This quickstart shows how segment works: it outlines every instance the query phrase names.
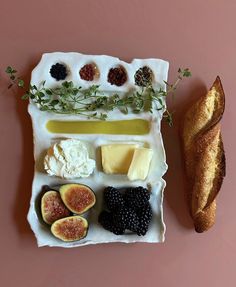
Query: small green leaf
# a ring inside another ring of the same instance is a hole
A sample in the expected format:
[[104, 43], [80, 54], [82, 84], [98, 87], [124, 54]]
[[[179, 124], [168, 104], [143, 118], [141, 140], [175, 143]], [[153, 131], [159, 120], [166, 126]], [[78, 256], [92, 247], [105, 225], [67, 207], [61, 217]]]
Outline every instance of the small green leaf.
[[128, 114], [128, 108], [126, 107], [124, 107], [123, 112], [124, 114]]
[[100, 115], [100, 119], [102, 120], [106, 120], [108, 116], [106, 115], [108, 114], [102, 113]]
[[42, 98], [46, 95], [42, 92], [40, 91], [37, 93], [38, 97]]
[[166, 120], [169, 126], [172, 127], [173, 125], [173, 118], [171, 113], [167, 110], [166, 110], [163, 116]]
[[28, 99], [30, 95], [28, 93], [24, 94], [21, 98], [23, 100], [24, 100]]
[[79, 90], [80, 89], [74, 88], [72, 90], [72, 94], [76, 96], [78, 94]]
[[19, 79], [18, 82], [18, 86], [20, 87], [24, 87], [24, 81], [21, 79]]
[[162, 107], [163, 107], [164, 103], [163, 105], [163, 102], [161, 98], [157, 98], [157, 100]]
[[192, 75], [190, 70], [187, 68], [183, 70], [183, 77], [190, 77]]
[[124, 105], [124, 104], [123, 100], [118, 100], [117, 102], [117, 106], [119, 106], [120, 107]]
[[40, 110], [43, 111], [48, 111], [49, 110], [47, 106], [40, 106]]
[[50, 102], [50, 105], [53, 106], [57, 105], [59, 102], [59, 100], [54, 100]]
[[11, 74], [18, 72], [10, 66], [8, 66], [5, 71], [6, 73]]
[[73, 83], [71, 80], [70, 82], [66, 81], [62, 83], [62, 86], [68, 89], [68, 88], [72, 88], [73, 87]]
[[50, 102], [52, 100], [48, 99], [43, 99], [45, 100], [41, 100], [43, 101], [41, 102], [45, 104]]
[[5, 70], [5, 72], [9, 74], [10, 72], [11, 74], [12, 69], [9, 65]]
[[52, 91], [49, 89], [47, 89], [45, 90], [46, 94], [51, 95], [52, 95]]

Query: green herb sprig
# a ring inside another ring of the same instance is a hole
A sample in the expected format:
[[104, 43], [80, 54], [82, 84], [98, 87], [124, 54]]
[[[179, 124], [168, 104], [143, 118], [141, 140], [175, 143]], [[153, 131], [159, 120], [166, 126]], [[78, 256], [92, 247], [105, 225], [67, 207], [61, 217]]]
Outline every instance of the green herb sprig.
[[[173, 124], [172, 114], [168, 110], [165, 103], [165, 98], [169, 95], [174, 94], [180, 81], [185, 77], [190, 77], [191, 73], [189, 69], [179, 69], [177, 78], [173, 85], [165, 81], [166, 89], [160, 87], [157, 91], [151, 85], [143, 88], [139, 91], [133, 91], [121, 96], [116, 93], [108, 96], [103, 94], [99, 89], [99, 85], [93, 85], [89, 88], [84, 90], [80, 87], [76, 87], [72, 81], [65, 81], [60, 86], [52, 88], [47, 88], [44, 80], [38, 88], [34, 85], [30, 85], [28, 90], [21, 98], [25, 100], [30, 98], [39, 108], [42, 111], [52, 112], [62, 114], [76, 114], [90, 118], [102, 120], [106, 120], [110, 111], [117, 109], [126, 115], [130, 112], [136, 113], [147, 112], [153, 113], [154, 109], [159, 111], [163, 110], [164, 112], [163, 116], [171, 127]], [[24, 87], [24, 81], [16, 76], [16, 70], [9, 66], [6, 70], [11, 82], [9, 88], [16, 84], [20, 87]]]
[[24, 86], [24, 80], [23, 80], [16, 76], [17, 70], [14, 69], [10, 66], [8, 66], [5, 71], [9, 76], [11, 82], [10, 83], [8, 87], [9, 90], [13, 85], [17, 84], [16, 85], [19, 87], [23, 88]]

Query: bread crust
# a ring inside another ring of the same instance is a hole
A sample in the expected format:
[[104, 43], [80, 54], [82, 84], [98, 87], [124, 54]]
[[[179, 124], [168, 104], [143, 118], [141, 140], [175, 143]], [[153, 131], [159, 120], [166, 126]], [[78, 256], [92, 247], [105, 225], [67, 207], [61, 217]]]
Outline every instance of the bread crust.
[[220, 128], [220, 121], [223, 115], [225, 107], [225, 97], [222, 85], [219, 77], [217, 77], [211, 88], [206, 95], [202, 97], [195, 103], [191, 107], [185, 114], [181, 133], [186, 175], [188, 182], [188, 202], [190, 213], [193, 219], [196, 232], [203, 232], [207, 230], [214, 224], [216, 212], [216, 197], [221, 187], [225, 173], [225, 156], [222, 138]]

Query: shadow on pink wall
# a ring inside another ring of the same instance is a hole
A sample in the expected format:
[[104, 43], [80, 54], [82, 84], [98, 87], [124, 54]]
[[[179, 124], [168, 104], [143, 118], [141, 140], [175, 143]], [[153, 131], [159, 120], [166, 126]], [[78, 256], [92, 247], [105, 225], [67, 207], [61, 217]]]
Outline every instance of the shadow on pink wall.
[[[18, 182], [18, 188], [16, 192], [14, 208], [13, 217], [19, 232], [22, 235], [33, 235], [27, 220], [27, 216], [31, 195], [31, 191], [34, 169], [33, 146], [33, 138], [31, 122], [30, 117], [27, 111], [28, 101], [23, 101], [21, 98], [25, 91], [18, 90], [10, 91], [9, 92], [15, 93], [14, 95], [16, 103], [16, 111], [19, 120], [21, 124], [21, 130], [23, 137], [22, 158], [21, 163], [20, 174]], [[25, 81], [26, 87], [29, 84], [32, 70], [37, 63], [38, 59], [36, 59], [31, 61], [28, 65], [26, 70], [20, 75]]]
[[164, 177], [167, 183], [165, 191], [165, 202], [172, 211], [180, 224], [185, 228], [189, 229], [193, 229], [193, 225], [189, 212], [187, 202], [187, 193], [186, 180], [184, 172], [184, 167], [181, 148], [181, 142], [180, 138], [181, 128], [181, 123], [185, 112], [191, 104], [203, 95], [206, 94], [207, 90], [204, 84], [199, 80], [197, 79], [191, 82], [191, 89], [183, 91], [179, 90], [175, 96], [178, 97], [178, 101], [176, 101], [169, 99], [169, 108], [174, 111], [174, 123], [173, 127], [170, 127], [165, 123], [162, 124], [162, 131], [163, 137], [167, 158], [167, 163], [169, 167], [167, 173]]

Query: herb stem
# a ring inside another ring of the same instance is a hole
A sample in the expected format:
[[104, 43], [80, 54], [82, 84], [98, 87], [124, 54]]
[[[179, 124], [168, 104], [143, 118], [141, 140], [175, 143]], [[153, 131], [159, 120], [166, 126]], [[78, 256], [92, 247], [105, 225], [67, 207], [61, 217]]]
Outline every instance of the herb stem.
[[[21, 99], [29, 99], [34, 103], [39, 106], [40, 110], [44, 111], [53, 112], [60, 114], [77, 114], [89, 118], [104, 120], [108, 117], [109, 112], [116, 109], [127, 115], [129, 111], [135, 113], [148, 112], [153, 113], [153, 109], [164, 112], [163, 116], [168, 121], [169, 125], [173, 125], [172, 115], [168, 110], [164, 99], [170, 94], [174, 95], [178, 85], [183, 78], [191, 76], [189, 69], [178, 69], [178, 76], [174, 84], [170, 84], [164, 81], [167, 87], [166, 90], [159, 88], [159, 90], [154, 90], [153, 86], [142, 87], [140, 91], [133, 91], [123, 96], [116, 94], [106, 96], [99, 90], [99, 86], [93, 85], [89, 88], [83, 91], [80, 87], [76, 87], [72, 81], [69, 82], [65, 81], [58, 87], [49, 89], [45, 87], [45, 81], [38, 87], [30, 85], [29, 89]], [[24, 87], [24, 81], [16, 76], [17, 71], [10, 66], [6, 68], [6, 72], [9, 76], [10, 82], [9, 88], [16, 84], [19, 87]], [[103, 110], [103, 113], [98, 113], [98, 110]]]

